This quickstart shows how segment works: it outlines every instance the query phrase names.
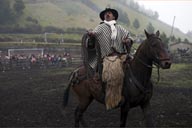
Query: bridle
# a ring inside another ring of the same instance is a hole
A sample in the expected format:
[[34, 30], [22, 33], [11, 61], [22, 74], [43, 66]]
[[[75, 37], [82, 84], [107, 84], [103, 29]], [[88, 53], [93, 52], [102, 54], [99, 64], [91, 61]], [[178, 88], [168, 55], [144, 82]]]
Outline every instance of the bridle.
[[[150, 65], [146, 63], [140, 58], [138, 56], [134, 55], [134, 59], [135, 58], [138, 60], [140, 60], [138, 61], [146, 67], [151, 69], [156, 68], [157, 68], [157, 75], [158, 73], [157, 84], [159, 82], [160, 78], [160, 71], [159, 73], [160, 66], [159, 62], [169, 60], [167, 59], [160, 59], [160, 58], [157, 54], [157, 52], [154, 53], [156, 54], [152, 57], [155, 59], [152, 59], [157, 61], [158, 62], [153, 61], [153, 64], [156, 66]], [[150, 39], [146, 39], [149, 41], [153, 38], [155, 38], [159, 40], [162, 40], [158, 37], [154, 36], [150, 37], [148, 38]], [[132, 46], [133, 49], [136, 50], [138, 50], [136, 48]], [[152, 46], [148, 44], [146, 45], [149, 45], [150, 48], [152, 48]]]

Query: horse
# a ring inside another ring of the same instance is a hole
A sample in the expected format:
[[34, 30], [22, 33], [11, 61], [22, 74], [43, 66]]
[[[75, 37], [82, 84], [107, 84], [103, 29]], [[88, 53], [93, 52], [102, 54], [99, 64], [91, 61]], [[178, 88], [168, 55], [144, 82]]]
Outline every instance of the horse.
[[[160, 32], [158, 31], [154, 34], [149, 33], [145, 30], [146, 39], [141, 43], [136, 52], [133, 59], [129, 63], [125, 63], [126, 67], [124, 73], [125, 73], [122, 94], [124, 96], [124, 100], [123, 104], [121, 104], [116, 108], [120, 107], [120, 126], [125, 128], [128, 114], [129, 110], [134, 107], [140, 106], [143, 112], [146, 126], [154, 126], [152, 118], [150, 100], [152, 96], [153, 90], [153, 84], [151, 80], [153, 65], [154, 63], [158, 67], [164, 69], [169, 69], [171, 66], [171, 61], [170, 56], [162, 41], [159, 36], [160, 36]], [[75, 70], [71, 75], [69, 79], [69, 82], [64, 93], [64, 99], [63, 104], [65, 109], [68, 103], [69, 93], [70, 88], [72, 87], [74, 92], [77, 94], [79, 102], [75, 110], [75, 126], [78, 127], [82, 124], [82, 126], [88, 126], [83, 118], [83, 114], [87, 108], [94, 99], [100, 103], [105, 104], [104, 100], [105, 94], [102, 87], [102, 82], [97, 80], [96, 78], [92, 78], [86, 79], [86, 76], [80, 80], [75, 79], [77, 75], [77, 71], [82, 77], [82, 74], [86, 74], [85, 68], [82, 67]]]

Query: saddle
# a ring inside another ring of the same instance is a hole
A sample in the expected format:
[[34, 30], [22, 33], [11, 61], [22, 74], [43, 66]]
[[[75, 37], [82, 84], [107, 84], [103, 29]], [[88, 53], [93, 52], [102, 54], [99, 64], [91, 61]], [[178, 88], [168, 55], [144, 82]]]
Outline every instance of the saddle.
[[87, 72], [87, 68], [85, 66], [81, 66], [79, 67], [72, 72], [70, 76], [69, 80], [73, 86], [74, 85], [79, 84], [81, 81], [90, 79], [94, 81], [93, 82], [97, 84], [98, 83], [102, 81], [100, 80], [99, 77], [98, 73], [95, 73], [95, 74], [91, 76], [86, 76], [88, 75]]

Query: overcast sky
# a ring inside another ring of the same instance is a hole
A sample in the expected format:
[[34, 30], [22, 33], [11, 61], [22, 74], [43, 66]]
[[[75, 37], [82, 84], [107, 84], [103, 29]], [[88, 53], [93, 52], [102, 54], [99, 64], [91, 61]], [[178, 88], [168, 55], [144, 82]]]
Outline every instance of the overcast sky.
[[165, 22], [170, 25], [174, 24], [173, 23], [174, 15], [175, 17], [174, 27], [175, 27], [179, 28], [182, 32], [187, 33], [189, 30], [192, 31], [192, 0], [134, 0], [137, 1], [140, 5], [144, 5], [145, 9], [150, 9], [159, 13], [159, 19]]

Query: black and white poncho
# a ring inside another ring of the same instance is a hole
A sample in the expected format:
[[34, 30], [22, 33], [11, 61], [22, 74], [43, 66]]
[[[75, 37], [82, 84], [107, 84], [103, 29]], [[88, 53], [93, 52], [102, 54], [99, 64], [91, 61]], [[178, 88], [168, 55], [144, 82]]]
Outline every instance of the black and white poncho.
[[[121, 53], [125, 53], [126, 51], [124, 44], [122, 43], [122, 39], [126, 37], [133, 39], [130, 36], [129, 31], [128, 31], [121, 26], [122, 25], [115, 24], [115, 26], [117, 30], [117, 35], [115, 40], [112, 40], [111, 37], [111, 30], [110, 26], [105, 23], [102, 23], [96, 27], [93, 31], [95, 33], [95, 37], [97, 42], [99, 45], [101, 54], [101, 58], [103, 58], [114, 52], [114, 48], [117, 52]], [[88, 60], [90, 61], [88, 62], [91, 68], [95, 69], [97, 65], [97, 60], [98, 56], [97, 54]]]

